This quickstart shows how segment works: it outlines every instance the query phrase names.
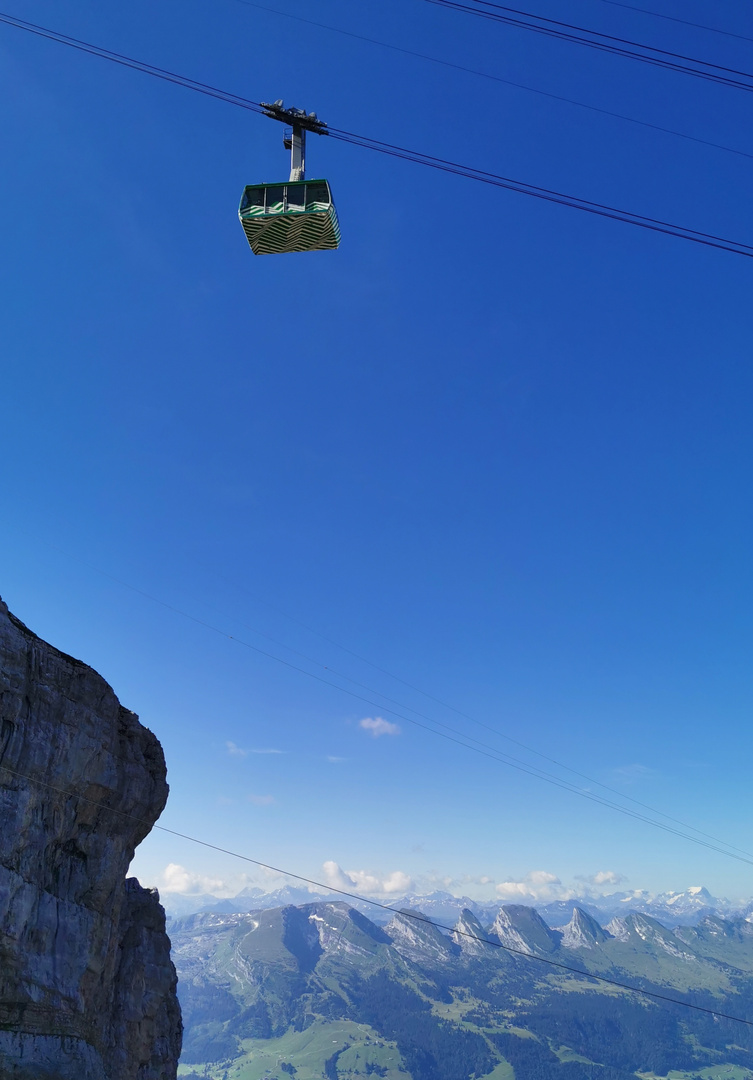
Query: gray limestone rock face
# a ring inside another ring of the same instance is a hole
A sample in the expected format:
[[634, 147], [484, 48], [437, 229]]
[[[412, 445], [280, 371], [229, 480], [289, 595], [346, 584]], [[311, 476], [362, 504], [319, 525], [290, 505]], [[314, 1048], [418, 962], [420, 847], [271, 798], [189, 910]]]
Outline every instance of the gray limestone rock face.
[[174, 1080], [183, 1033], [164, 915], [157, 893], [124, 876], [138, 844], [147, 835], [167, 802], [165, 760], [158, 739], [121, 705], [110, 687], [94, 670], [43, 642], [14, 617], [0, 599], [0, 1080]]
[[577, 906], [573, 910], [572, 918], [562, 931], [562, 944], [567, 948], [576, 949], [580, 948], [591, 949], [599, 946], [609, 939], [610, 935], [587, 913]]
[[494, 952], [493, 947], [486, 943], [490, 940], [476, 916], [467, 907], [462, 912], [450, 937], [459, 947], [462, 953], [474, 958], [480, 956], [488, 956]]

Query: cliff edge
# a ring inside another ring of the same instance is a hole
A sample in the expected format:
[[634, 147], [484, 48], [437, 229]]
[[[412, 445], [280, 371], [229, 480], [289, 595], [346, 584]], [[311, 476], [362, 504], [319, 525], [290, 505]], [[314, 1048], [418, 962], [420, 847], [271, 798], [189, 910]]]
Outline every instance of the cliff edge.
[[110, 686], [94, 670], [43, 642], [14, 617], [0, 599], [0, 1080], [172, 1080], [176, 1077], [182, 1032], [174, 969], [159, 895], [125, 876], [136, 846], [150, 831], [167, 801], [166, 767], [160, 743], [135, 714], [122, 707]]

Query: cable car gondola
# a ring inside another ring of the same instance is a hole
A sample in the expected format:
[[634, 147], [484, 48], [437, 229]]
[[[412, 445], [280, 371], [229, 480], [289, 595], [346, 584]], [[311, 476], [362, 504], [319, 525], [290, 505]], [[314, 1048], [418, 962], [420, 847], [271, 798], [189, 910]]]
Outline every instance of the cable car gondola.
[[288, 182], [248, 185], [244, 189], [239, 209], [239, 218], [251, 249], [256, 255], [337, 249], [340, 242], [339, 222], [328, 182], [322, 179], [305, 180], [305, 140], [307, 130], [321, 135], [326, 133], [326, 124], [318, 119], [314, 113], [307, 114], [302, 110], [284, 108], [281, 100], [271, 104], [262, 103], [266, 115], [289, 125], [291, 130], [285, 134], [284, 145], [291, 150], [291, 172]]

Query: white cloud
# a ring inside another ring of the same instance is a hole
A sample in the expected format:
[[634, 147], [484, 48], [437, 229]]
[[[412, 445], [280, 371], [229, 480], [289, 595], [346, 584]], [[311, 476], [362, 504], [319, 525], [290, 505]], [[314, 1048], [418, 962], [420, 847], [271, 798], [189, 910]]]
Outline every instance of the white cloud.
[[526, 876], [526, 880], [532, 884], [537, 886], [557, 884], [561, 884], [560, 880], [555, 874], [545, 871], [532, 871]]
[[332, 755], [327, 755], [326, 760], [330, 763], [335, 764], [344, 763], [347, 759], [343, 757]]
[[497, 894], [500, 898], [507, 899], [515, 897], [526, 897], [531, 898], [533, 895], [529, 887], [523, 882], [503, 882], [496, 885], [495, 890]]
[[594, 885], [619, 885], [627, 880], [624, 875], [619, 874], [613, 871], [600, 871], [593, 875], [591, 880]]
[[323, 864], [325, 882], [333, 888], [370, 895], [397, 895], [413, 888], [413, 881], [409, 876], [400, 870], [396, 870], [385, 876], [380, 876], [370, 871], [356, 870], [344, 871], [336, 862], [329, 860]]
[[257, 806], [265, 806], [270, 805], [275, 802], [274, 796], [270, 795], [248, 794], [247, 797], [247, 801]]
[[179, 864], [169, 863], [161, 875], [160, 891], [189, 895], [224, 892], [228, 890], [224, 880], [212, 878], [192, 872]]
[[538, 902], [546, 903], [556, 900], [568, 900], [585, 895], [599, 895], [625, 882], [628, 878], [612, 870], [601, 870], [589, 875], [579, 875], [575, 877], [576, 887], [564, 883], [553, 873], [544, 870], [530, 871], [521, 879], [502, 882], [496, 885], [495, 892], [500, 899], [523, 901], [527, 903]]
[[579, 875], [576, 879], [590, 885], [600, 888], [604, 886], [617, 886], [624, 883], [628, 880], [625, 876], [611, 870], [603, 870], [587, 876], [583, 875]]
[[372, 737], [377, 738], [384, 735], [396, 736], [400, 734], [400, 727], [396, 724], [379, 717], [375, 718], [365, 718], [361, 720], [359, 724], [360, 728], [370, 733]]
[[350, 891], [355, 888], [355, 881], [346, 875], [337, 863], [331, 860], [327, 860], [323, 865], [325, 877], [325, 882], [332, 887]]
[[502, 882], [496, 885], [495, 891], [500, 899], [516, 899], [525, 898], [530, 900], [545, 901], [568, 898], [573, 895], [573, 891], [563, 886], [558, 876], [545, 870], [530, 871], [522, 880]]
[[412, 880], [408, 875], [401, 871], [394, 871], [382, 881], [382, 888], [385, 893], [390, 894], [396, 894], [405, 892], [412, 888], [413, 884]]
[[280, 755], [285, 753], [285, 751], [273, 748], [243, 748], [231, 741], [226, 741], [226, 748], [229, 755], [244, 758], [250, 754], [257, 755]]

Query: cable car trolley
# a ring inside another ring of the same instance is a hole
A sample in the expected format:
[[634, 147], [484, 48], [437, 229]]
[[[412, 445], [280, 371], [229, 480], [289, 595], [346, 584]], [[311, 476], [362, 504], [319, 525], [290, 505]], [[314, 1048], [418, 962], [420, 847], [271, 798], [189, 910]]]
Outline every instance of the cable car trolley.
[[256, 255], [336, 249], [340, 246], [339, 222], [327, 180], [305, 180], [305, 153], [306, 131], [325, 135], [327, 125], [314, 114], [293, 108], [284, 108], [282, 99], [271, 104], [261, 103], [267, 116], [288, 125], [283, 142], [291, 152], [291, 170], [288, 182], [245, 186], [239, 209], [239, 218], [251, 249]]

